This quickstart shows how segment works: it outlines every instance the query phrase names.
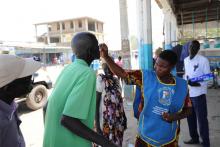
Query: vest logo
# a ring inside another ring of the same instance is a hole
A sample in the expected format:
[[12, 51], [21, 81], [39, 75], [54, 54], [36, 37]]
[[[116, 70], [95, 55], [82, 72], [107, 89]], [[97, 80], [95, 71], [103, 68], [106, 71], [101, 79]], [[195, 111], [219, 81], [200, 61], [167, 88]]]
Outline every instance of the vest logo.
[[163, 105], [167, 106], [171, 105], [173, 94], [174, 96], [174, 90], [172, 88], [168, 87], [163, 87], [158, 90], [159, 103], [161, 103]]

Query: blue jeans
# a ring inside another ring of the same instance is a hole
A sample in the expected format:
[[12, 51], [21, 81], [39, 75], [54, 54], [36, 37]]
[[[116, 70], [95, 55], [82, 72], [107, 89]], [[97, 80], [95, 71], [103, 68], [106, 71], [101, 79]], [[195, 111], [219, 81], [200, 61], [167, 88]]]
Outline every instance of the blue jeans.
[[209, 132], [209, 128], [207, 116], [207, 108], [206, 95], [204, 94], [196, 97], [190, 97], [193, 106], [192, 110], [192, 114], [189, 116], [187, 118], [189, 129], [190, 134], [191, 138], [195, 141], [198, 141], [199, 139], [199, 137], [197, 129], [197, 119], [198, 121], [200, 135], [203, 141], [203, 146], [206, 147], [210, 147]]

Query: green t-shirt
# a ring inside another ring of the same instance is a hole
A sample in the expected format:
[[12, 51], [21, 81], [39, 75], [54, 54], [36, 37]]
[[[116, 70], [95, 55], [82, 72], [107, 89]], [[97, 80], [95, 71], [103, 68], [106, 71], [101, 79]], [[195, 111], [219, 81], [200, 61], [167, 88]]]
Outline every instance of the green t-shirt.
[[80, 119], [82, 123], [92, 129], [94, 124], [95, 111], [96, 103], [96, 76], [94, 72], [88, 65], [84, 60], [76, 59], [73, 63], [67, 66], [62, 72], [58, 78], [53, 91], [50, 96], [48, 105], [47, 110], [45, 126], [44, 138], [43, 147], [91, 147], [91, 142], [80, 137], [74, 134], [64, 127], [62, 126], [60, 122], [62, 115], [70, 116], [71, 117]]

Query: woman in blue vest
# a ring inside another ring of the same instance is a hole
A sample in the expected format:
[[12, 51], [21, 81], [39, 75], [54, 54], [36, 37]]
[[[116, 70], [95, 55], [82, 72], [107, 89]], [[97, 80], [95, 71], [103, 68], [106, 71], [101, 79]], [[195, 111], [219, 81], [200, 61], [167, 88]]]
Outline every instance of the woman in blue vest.
[[181, 78], [176, 77], [171, 74], [171, 71], [174, 67], [177, 61], [177, 55], [173, 51], [167, 50], [161, 52], [155, 63], [155, 71], [145, 70], [127, 71], [118, 66], [108, 55], [107, 48], [106, 44], [101, 44], [100, 47], [101, 57], [103, 57], [111, 70], [115, 74], [125, 80], [126, 84], [133, 84], [141, 87], [142, 94], [144, 99], [144, 105], [139, 117], [138, 130], [138, 135], [135, 146], [138, 147], [152, 147], [150, 146], [177, 147], [178, 145], [178, 136], [179, 126], [178, 121], [186, 117], [190, 114], [191, 110], [191, 101], [189, 100], [188, 93], [187, 82]]

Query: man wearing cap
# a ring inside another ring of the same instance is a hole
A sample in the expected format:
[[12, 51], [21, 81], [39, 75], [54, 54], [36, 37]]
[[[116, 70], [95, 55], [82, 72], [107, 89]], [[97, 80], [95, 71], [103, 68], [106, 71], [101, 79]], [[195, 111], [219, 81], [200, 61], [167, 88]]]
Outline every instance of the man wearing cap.
[[12, 55], [5, 54], [1, 54], [0, 57], [0, 147], [25, 147], [25, 143], [21, 132], [19, 126], [21, 122], [19, 118], [18, 117], [16, 110], [17, 106], [14, 100], [17, 96], [18, 97], [28, 94], [32, 89], [32, 74], [38, 70], [41, 66], [42, 65], [38, 62], [31, 59], [26, 59], [22, 58]]
[[48, 104], [45, 121], [45, 131], [44, 136], [43, 147], [91, 147], [93, 142], [104, 147], [117, 147], [113, 144], [103, 136], [93, 131], [95, 114], [96, 108], [96, 77], [95, 73], [92, 68], [89, 67], [93, 60], [100, 58], [99, 48], [97, 38], [92, 34], [87, 32], [83, 32], [75, 35], [72, 40], [72, 44], [71, 46], [76, 56], [76, 58], [74, 62], [66, 67], [64, 69], [57, 79], [56, 84], [52, 93], [49, 99]]

